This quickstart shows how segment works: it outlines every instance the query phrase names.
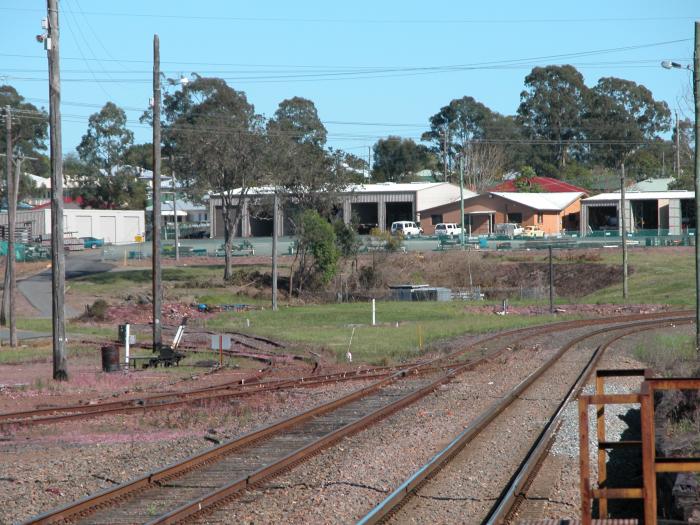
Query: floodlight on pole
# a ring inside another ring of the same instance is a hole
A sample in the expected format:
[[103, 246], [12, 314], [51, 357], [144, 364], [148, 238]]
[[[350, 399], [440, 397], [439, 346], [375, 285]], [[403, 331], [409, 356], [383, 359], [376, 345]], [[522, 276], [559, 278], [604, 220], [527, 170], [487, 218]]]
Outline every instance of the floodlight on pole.
[[683, 65], [677, 62], [666, 60], [661, 62], [661, 66], [666, 69], [686, 69], [691, 71], [693, 70], [692, 66], [688, 65]]

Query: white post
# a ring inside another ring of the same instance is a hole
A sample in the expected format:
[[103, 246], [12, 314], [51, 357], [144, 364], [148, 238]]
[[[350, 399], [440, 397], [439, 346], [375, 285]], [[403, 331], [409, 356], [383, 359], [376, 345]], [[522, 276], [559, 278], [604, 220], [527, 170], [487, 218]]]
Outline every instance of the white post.
[[376, 307], [375, 300], [373, 297], [372, 302], [372, 326], [375, 326], [376, 324]]
[[127, 370], [129, 367], [130, 345], [130, 324], [127, 323], [125, 326], [125, 366]]

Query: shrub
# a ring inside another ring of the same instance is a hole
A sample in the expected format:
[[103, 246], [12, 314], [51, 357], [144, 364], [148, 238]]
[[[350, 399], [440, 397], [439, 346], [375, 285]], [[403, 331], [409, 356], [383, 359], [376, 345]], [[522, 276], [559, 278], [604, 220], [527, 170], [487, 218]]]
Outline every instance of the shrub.
[[102, 321], [106, 320], [106, 317], [108, 306], [107, 302], [102, 299], [98, 299], [91, 305], [86, 305], [86, 311], [84, 315], [84, 319], [85, 318], [98, 321]]

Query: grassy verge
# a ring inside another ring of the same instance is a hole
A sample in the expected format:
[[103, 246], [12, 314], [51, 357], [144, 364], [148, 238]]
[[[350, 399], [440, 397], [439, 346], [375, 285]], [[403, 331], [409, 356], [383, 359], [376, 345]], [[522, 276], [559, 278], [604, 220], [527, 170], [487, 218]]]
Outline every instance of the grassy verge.
[[[695, 305], [694, 269], [694, 252], [690, 249], [682, 251], [650, 250], [639, 248], [631, 248], [629, 252], [629, 265], [635, 270], [629, 277], [629, 298], [627, 302], [632, 303], [671, 304], [681, 307]], [[622, 296], [622, 283], [596, 291], [579, 299], [579, 303], [624, 303]], [[602, 263], [615, 264], [621, 264], [621, 251], [608, 252], [602, 250]]]
[[633, 353], [635, 358], [649, 365], [655, 370], [666, 375], [687, 375], [692, 373], [693, 364], [697, 369], [698, 361], [697, 353], [695, 349], [694, 336], [686, 334], [654, 334], [653, 336], [640, 343], [634, 348]]
[[350, 348], [354, 360], [376, 364], [400, 361], [419, 355], [419, 333], [424, 345], [466, 334], [475, 334], [541, 324], [570, 318], [549, 316], [525, 317], [515, 317], [466, 313], [462, 303], [408, 302], [377, 302], [377, 326], [371, 327], [371, 306], [367, 303], [336, 304], [281, 308], [277, 313], [267, 309], [240, 313], [223, 313], [207, 323], [210, 329], [231, 329], [313, 347], [331, 353], [339, 361], [344, 360], [346, 351]]

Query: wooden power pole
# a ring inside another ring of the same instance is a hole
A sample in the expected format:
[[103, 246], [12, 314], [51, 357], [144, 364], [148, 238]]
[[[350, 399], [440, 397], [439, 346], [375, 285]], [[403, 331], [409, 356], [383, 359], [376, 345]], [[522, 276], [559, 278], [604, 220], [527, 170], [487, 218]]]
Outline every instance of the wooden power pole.
[[50, 163], [51, 167], [51, 226], [52, 290], [52, 332], [53, 354], [53, 379], [58, 380], [68, 380], [65, 340], [65, 313], [64, 309], [65, 289], [65, 268], [63, 214], [63, 189], [60, 96], [59, 26], [58, 13], [58, 0], [47, 0], [48, 20], [47, 38], [45, 42], [48, 56], [49, 82]]
[[160, 104], [161, 100], [159, 38], [156, 33], [153, 42], [153, 162], [153, 188], [152, 241], [152, 283], [153, 317], [153, 351], [159, 351], [162, 343], [161, 317], [162, 301], [161, 260], [161, 230], [160, 226], [161, 216], [161, 180], [160, 176], [161, 164], [161, 153]]
[[272, 235], [272, 311], [278, 311], [278, 269], [277, 246], [278, 211], [278, 200], [277, 189], [274, 190], [272, 212], [273, 216]]
[[625, 175], [625, 164], [623, 160], [621, 164], [620, 186], [621, 184], [620, 211], [619, 215], [620, 225], [623, 271], [623, 298], [628, 299], [628, 262], [627, 239], [626, 216]]
[[694, 25], [694, 60], [693, 75], [695, 118], [695, 125], [694, 179], [695, 201], [695, 266], [696, 288], [696, 347], [700, 352], [700, 245], [698, 241], [700, 218], [700, 105], [700, 22], [696, 21]]
[[[8, 104], [5, 108], [6, 140], [6, 164], [5, 168], [6, 180], [6, 199], [8, 203], [8, 230], [10, 221], [9, 204], [11, 197], [12, 161], [13, 146], [12, 143], [12, 134], [11, 109]], [[10, 248], [8, 242], [8, 249], [6, 258], [6, 262], [2, 300], [2, 306], [0, 310], [0, 324], [7, 326], [8, 319], [10, 315], [11, 306], [10, 301], [11, 276], [10, 275]]]

